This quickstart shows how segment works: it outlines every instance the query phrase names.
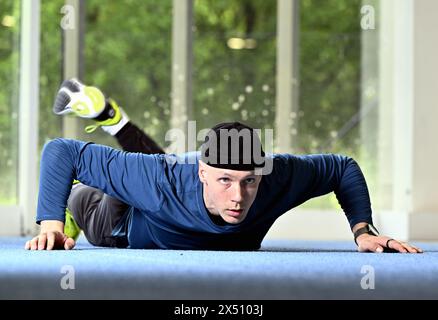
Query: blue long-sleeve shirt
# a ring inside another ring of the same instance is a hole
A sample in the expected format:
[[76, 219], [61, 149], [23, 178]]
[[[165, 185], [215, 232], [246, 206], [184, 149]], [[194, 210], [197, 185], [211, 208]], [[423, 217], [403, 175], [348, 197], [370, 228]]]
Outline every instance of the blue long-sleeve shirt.
[[[86, 185], [97, 188], [131, 206], [115, 231], [115, 235], [126, 234], [130, 248], [208, 249], [251, 250], [258, 249], [264, 237], [276, 219], [284, 213], [310, 199], [334, 191], [351, 227], [360, 222], [372, 223], [370, 199], [365, 179], [357, 163], [351, 158], [335, 154], [297, 156], [289, 154], [272, 154], [273, 163], [272, 172], [262, 177], [256, 198], [249, 211], [245, 220], [238, 224], [217, 225], [213, 222], [204, 204], [203, 197], [203, 185], [198, 178], [198, 162], [191, 160], [199, 158], [199, 153], [188, 153], [180, 156], [159, 154], [149, 155], [138, 153], [128, 153], [105, 146], [68, 139], [55, 139], [46, 144], [42, 154], [37, 215], [37, 223], [43, 220], [65, 220], [65, 210], [73, 179], [77, 179]], [[176, 160], [186, 159], [185, 163]]]

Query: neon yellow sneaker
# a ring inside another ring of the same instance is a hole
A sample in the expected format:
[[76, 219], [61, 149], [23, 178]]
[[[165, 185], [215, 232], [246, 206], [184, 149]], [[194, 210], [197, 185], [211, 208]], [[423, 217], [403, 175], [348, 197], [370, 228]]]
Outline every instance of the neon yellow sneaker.
[[91, 133], [101, 126], [110, 126], [119, 123], [122, 117], [119, 106], [112, 99], [106, 99], [104, 94], [96, 87], [84, 85], [76, 79], [72, 78], [63, 82], [57, 94], [53, 108], [53, 112], [58, 115], [73, 114], [82, 118], [93, 119], [96, 123], [85, 128], [86, 133]]
[[116, 124], [119, 123], [122, 118], [122, 114], [119, 107], [114, 100], [110, 99], [108, 99], [108, 103], [106, 104], [110, 106], [111, 113], [111, 117], [107, 118], [103, 120], [99, 121], [99, 117], [95, 119], [96, 123], [94, 125], [90, 125], [85, 128], [85, 131], [88, 133], [94, 132], [98, 127], [105, 126], [111, 126]]
[[65, 213], [66, 214], [65, 219], [64, 230], [64, 234], [71, 238], [72, 238], [76, 241], [80, 234], [81, 230], [74, 219], [72, 213], [67, 207]]

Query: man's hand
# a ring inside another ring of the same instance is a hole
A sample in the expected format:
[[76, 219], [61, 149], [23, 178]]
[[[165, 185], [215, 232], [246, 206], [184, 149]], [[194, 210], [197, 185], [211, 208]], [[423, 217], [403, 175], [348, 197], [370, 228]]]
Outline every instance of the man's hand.
[[25, 247], [26, 250], [42, 250], [63, 249], [68, 250], [72, 249], [75, 245], [75, 241], [73, 239], [66, 236], [63, 231], [64, 225], [61, 221], [49, 220], [41, 222], [41, 230], [39, 235], [30, 240], [26, 242]]
[[377, 252], [382, 253], [385, 249], [389, 249], [397, 252], [406, 253], [420, 253], [424, 252], [421, 249], [404, 242], [393, 239], [386, 236], [375, 236], [367, 234], [363, 234], [356, 238], [358, 245], [358, 251], [363, 252]]

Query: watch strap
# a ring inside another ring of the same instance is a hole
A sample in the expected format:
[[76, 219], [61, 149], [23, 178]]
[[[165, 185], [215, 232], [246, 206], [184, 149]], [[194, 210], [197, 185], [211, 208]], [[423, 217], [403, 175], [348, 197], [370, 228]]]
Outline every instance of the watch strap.
[[367, 225], [365, 226], [360, 228], [354, 232], [354, 240], [357, 246], [357, 238], [361, 235], [365, 233], [367, 233], [371, 235], [377, 235], [370, 229], [369, 225]]

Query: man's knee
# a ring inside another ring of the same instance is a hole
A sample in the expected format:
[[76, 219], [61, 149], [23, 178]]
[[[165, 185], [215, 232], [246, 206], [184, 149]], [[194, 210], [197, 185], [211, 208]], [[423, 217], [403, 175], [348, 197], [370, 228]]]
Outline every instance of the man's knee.
[[73, 186], [67, 205], [69, 209], [72, 213], [75, 220], [81, 229], [87, 229], [87, 223], [90, 219], [94, 212], [98, 206], [103, 196], [103, 194], [100, 190], [93, 188], [80, 184]]

